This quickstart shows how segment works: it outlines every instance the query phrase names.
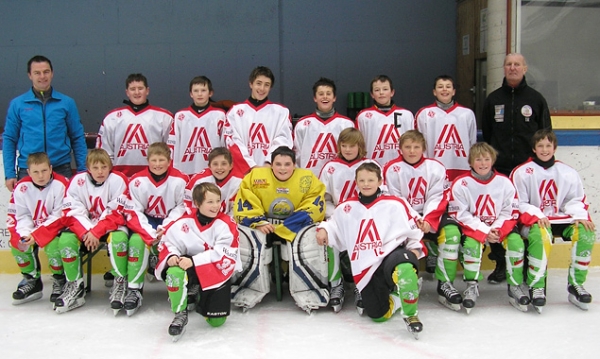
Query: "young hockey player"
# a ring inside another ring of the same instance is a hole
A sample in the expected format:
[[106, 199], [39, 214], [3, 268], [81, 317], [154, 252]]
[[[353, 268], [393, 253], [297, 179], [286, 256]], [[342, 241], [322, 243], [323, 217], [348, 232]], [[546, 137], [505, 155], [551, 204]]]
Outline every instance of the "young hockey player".
[[295, 168], [295, 152], [286, 146], [281, 146], [271, 153], [272, 168], [264, 167], [254, 168], [242, 181], [234, 207], [234, 218], [240, 225], [240, 250], [244, 267], [244, 276], [237, 281], [233, 289], [233, 303], [237, 306], [247, 309], [254, 307], [270, 291], [269, 270], [270, 247], [275, 240], [281, 244], [282, 259], [289, 262], [289, 286], [291, 294], [298, 306], [307, 312], [328, 305], [329, 293], [327, 289], [327, 263], [323, 251], [319, 251], [314, 236], [314, 223], [323, 220], [325, 212], [325, 205], [324, 201], [325, 187], [310, 170]]
[[191, 176], [201, 171], [208, 166], [208, 157], [213, 148], [223, 146], [222, 137], [222, 131], [225, 121], [225, 112], [221, 109], [210, 106], [210, 98], [214, 95], [211, 80], [204, 76], [197, 76], [192, 79], [189, 86], [190, 96], [193, 100], [192, 105], [179, 111], [175, 115], [172, 130], [169, 137], [170, 145], [174, 147], [173, 154], [173, 166], [189, 176]]
[[[586, 311], [593, 298], [583, 286], [586, 280], [588, 269], [595, 240], [595, 225], [591, 220], [581, 179], [576, 170], [554, 158], [557, 145], [557, 138], [550, 128], [536, 131], [532, 138], [534, 156], [512, 172], [511, 178], [516, 188], [519, 198], [520, 221], [523, 225], [522, 234], [528, 241], [527, 251], [528, 257], [527, 282], [531, 303], [539, 313], [546, 302], [545, 290], [546, 282], [547, 260], [551, 246], [551, 240], [553, 235], [572, 241], [571, 262], [568, 272], [568, 284], [569, 302]], [[520, 284], [523, 274], [521, 268], [512, 264], [523, 259], [523, 242], [515, 242], [515, 248], [510, 248], [510, 241], [507, 253], [507, 280]]]
[[147, 164], [147, 149], [150, 144], [156, 142], [167, 142], [173, 121], [173, 116], [169, 111], [149, 104], [147, 97], [150, 91], [146, 77], [140, 73], [129, 75], [126, 80], [126, 88], [125, 92], [128, 99], [123, 101], [126, 106], [114, 109], [105, 117], [99, 130], [96, 147], [106, 150], [112, 160], [115, 170], [123, 173], [129, 177], [144, 169]]
[[53, 277], [53, 284], [50, 301], [54, 302], [62, 294], [65, 283], [65, 279], [62, 262], [58, 246], [58, 232], [63, 229], [62, 212], [62, 207], [64, 195], [68, 182], [66, 178], [52, 171], [50, 160], [46, 153], [38, 152], [29, 155], [27, 159], [27, 170], [28, 176], [17, 183], [11, 195], [7, 213], [7, 227], [10, 233], [10, 249], [24, 278], [19, 284], [16, 291], [12, 295], [14, 305], [21, 304], [41, 298], [43, 286], [41, 279], [41, 270], [38, 255], [39, 248], [43, 248], [48, 257], [49, 267]]
[[299, 167], [309, 169], [318, 177], [324, 165], [331, 160], [336, 158], [336, 150], [337, 152], [336, 140], [342, 130], [346, 128], [354, 127], [354, 123], [348, 118], [336, 112], [334, 106], [336, 99], [336, 85], [332, 80], [325, 78], [320, 78], [313, 86], [313, 99], [317, 107], [316, 112], [300, 119], [294, 128], [294, 147], [296, 154], [296, 159]]
[[[63, 204], [63, 212], [64, 220], [70, 231], [62, 233], [59, 239], [59, 247], [67, 282], [63, 294], [56, 299], [54, 306], [56, 313], [62, 313], [77, 308], [85, 304], [85, 292], [81, 268], [80, 247], [82, 243], [88, 251], [92, 252], [98, 248], [100, 241], [106, 241], [111, 262], [113, 275], [122, 277], [126, 275], [127, 265], [127, 245], [128, 237], [123, 214], [123, 207], [126, 202], [127, 178], [121, 173], [113, 170], [110, 158], [107, 152], [102, 149], [92, 149], [86, 159], [87, 172], [77, 174], [72, 178], [67, 189]], [[116, 290], [113, 285], [111, 293], [115, 294]]]
[[356, 170], [356, 182], [360, 192], [358, 197], [353, 197], [337, 207], [332, 217], [318, 226], [317, 243], [330, 245], [341, 251], [348, 250], [351, 263], [352, 271], [357, 286], [362, 295], [364, 307], [368, 316], [377, 322], [389, 320], [396, 311], [400, 310], [408, 330], [417, 338], [423, 327], [417, 315], [417, 311], [419, 293], [417, 272], [418, 268], [418, 259], [423, 256], [423, 248], [420, 240], [423, 234], [417, 225], [418, 215], [404, 199], [393, 196], [383, 195], [381, 191], [382, 179], [380, 167], [373, 163], [364, 163]]
[[388, 162], [384, 169], [384, 178], [389, 193], [406, 199], [409, 203], [422, 217], [417, 220], [418, 227], [424, 232], [425, 243], [428, 248], [426, 267], [427, 272], [434, 273], [438, 281], [438, 301], [453, 310], [457, 311], [461, 310], [462, 297], [453, 285], [456, 274], [456, 265], [461, 236], [457, 222], [446, 214], [448, 202], [447, 197], [449, 184], [447, 180], [445, 167], [438, 161], [423, 156], [426, 146], [426, 140], [418, 130], [411, 130], [404, 133], [400, 138], [401, 158]]
[[371, 81], [371, 96], [375, 102], [373, 106], [361, 111], [358, 115], [356, 121], [356, 126], [363, 134], [365, 138], [367, 151], [367, 157], [375, 160], [382, 165], [400, 156], [398, 142], [401, 134], [408, 130], [413, 129], [414, 125], [414, 119], [413, 115], [409, 110], [396, 106], [392, 99], [395, 92], [391, 79], [385, 75], [380, 75]]
[[129, 182], [129, 200], [125, 211], [128, 228], [133, 232], [128, 243], [128, 257], [127, 270], [124, 276], [119, 276], [115, 278], [116, 289], [111, 298], [111, 307], [116, 315], [120, 309], [125, 309], [128, 316], [133, 315], [142, 304], [142, 293], [146, 271], [150, 268], [151, 273], [154, 273], [154, 268], [158, 259], [150, 260], [151, 255], [158, 256], [157, 245], [164, 232], [164, 228], [185, 214], [184, 195], [188, 177], [175, 168], [171, 167], [171, 151], [165, 142], [158, 142], [150, 145], [148, 149], [148, 167], [132, 177]]
[[208, 157], [208, 167], [191, 178], [186, 187], [185, 196], [185, 202], [189, 212], [193, 207], [193, 202], [192, 195], [194, 187], [200, 183], [207, 182], [216, 184], [220, 188], [222, 201], [221, 211], [226, 214], [233, 216], [233, 204], [243, 178], [236, 175], [233, 171], [233, 161], [231, 153], [226, 147], [216, 147], [210, 153]]
[[[508, 178], [496, 172], [492, 168], [497, 156], [496, 150], [486, 143], [475, 143], [469, 153], [469, 163], [472, 169], [470, 173], [457, 177], [451, 185], [448, 213], [459, 222], [464, 238], [462, 245], [463, 256], [462, 261], [464, 271], [463, 276], [467, 286], [463, 296], [462, 304], [468, 314], [475, 305], [478, 294], [478, 281], [483, 278], [480, 269], [482, 252], [484, 243], [499, 243], [507, 239], [509, 244], [518, 239], [519, 235], [516, 226], [518, 215], [518, 202], [514, 186]], [[509, 286], [509, 295], [522, 305], [524, 300], [519, 286]]]
[[287, 108], [279, 104], [272, 103], [268, 98], [269, 93], [275, 81], [272, 71], [268, 67], [259, 66], [252, 71], [249, 78], [249, 84], [251, 91], [251, 96], [244, 102], [234, 105], [227, 113], [227, 118], [224, 131], [224, 138], [226, 145], [231, 152], [236, 164], [236, 172], [243, 177], [252, 167], [268, 164], [272, 151], [281, 146], [293, 147], [291, 119]]
[[[324, 166], [319, 178], [324, 184], [326, 188], [325, 197], [326, 211], [325, 218], [330, 218], [338, 204], [343, 202], [349, 198], [354, 197], [358, 195], [355, 179], [356, 169], [363, 163], [378, 163], [373, 160], [365, 158], [366, 150], [364, 138], [359, 130], [355, 128], [347, 128], [340, 133], [337, 143], [337, 158], [329, 162]], [[329, 280], [331, 288], [330, 303], [335, 312], [339, 312], [342, 308], [344, 302], [345, 292], [343, 284], [342, 275], [340, 271], [340, 253], [336, 248], [328, 247], [328, 257], [330, 269], [330, 275]], [[355, 299], [355, 305], [360, 315], [362, 315], [364, 308], [362, 304], [362, 299], [360, 295], [360, 291], [355, 287], [354, 291]]]
[[167, 286], [171, 306], [175, 316], [168, 330], [174, 341], [178, 340], [185, 331], [185, 327], [188, 321], [189, 295], [190, 288], [194, 286], [199, 288], [200, 297], [197, 312], [204, 316], [208, 324], [214, 327], [222, 326], [230, 312], [231, 285], [230, 279], [234, 271], [241, 269], [238, 247], [239, 235], [235, 223], [231, 217], [221, 212], [221, 199], [219, 187], [211, 183], [201, 183], [193, 189], [193, 199], [196, 207], [192, 213], [186, 215], [169, 226], [160, 244], [160, 258], [156, 271], [156, 277], [164, 280]]
[[473, 111], [456, 103], [453, 99], [456, 91], [452, 77], [445, 75], [437, 77], [434, 82], [433, 94], [436, 99], [434, 103], [419, 110], [415, 120], [415, 128], [421, 132], [429, 145], [426, 151], [426, 157], [438, 160], [445, 166], [450, 182], [458, 176], [469, 172], [468, 154], [471, 146], [477, 142], [477, 128], [475, 116]]

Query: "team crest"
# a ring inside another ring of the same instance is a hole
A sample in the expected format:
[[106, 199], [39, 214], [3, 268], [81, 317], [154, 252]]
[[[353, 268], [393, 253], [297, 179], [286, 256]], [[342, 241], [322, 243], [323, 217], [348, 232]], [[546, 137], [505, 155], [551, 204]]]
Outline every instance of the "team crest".
[[186, 116], [182, 113], [180, 113], [178, 117], [178, 120], [183, 120], [185, 117]]
[[138, 179], [136, 179], [135, 183], [134, 181], [134, 185], [136, 188], [139, 187], [141, 185], [141, 181]]
[[345, 213], [349, 213], [350, 212], [352, 208], [351, 205], [347, 204], [346, 204], [343, 209], [343, 210]]
[[431, 111], [427, 111], [429, 112], [427, 113], [428, 117], [433, 118], [435, 116], [435, 112], [433, 110], [429, 110]]
[[369, 112], [368, 111], [365, 115], [365, 118], [366, 116], [369, 120], [370, 119], [372, 118], [372, 114]]
[[244, 110], [242, 109], [238, 109], [236, 113], [239, 117], [242, 117], [244, 114]]
[[333, 167], [329, 167], [327, 171], [329, 175], [330, 174], [333, 174], [335, 172], [335, 168]]
[[534, 170], [532, 167], [527, 167], [525, 171], [527, 175], [528, 174], [533, 174]]
[[299, 183], [300, 187], [300, 192], [303, 193], [307, 193], [311, 186], [312, 182], [312, 177], [310, 176], [304, 176], [300, 179]]
[[27, 190], [27, 186], [23, 185], [19, 187], [19, 189], [21, 193], [25, 193]]
[[190, 229], [188, 225], [184, 223], [181, 228], [181, 231], [187, 234], [188, 233]]

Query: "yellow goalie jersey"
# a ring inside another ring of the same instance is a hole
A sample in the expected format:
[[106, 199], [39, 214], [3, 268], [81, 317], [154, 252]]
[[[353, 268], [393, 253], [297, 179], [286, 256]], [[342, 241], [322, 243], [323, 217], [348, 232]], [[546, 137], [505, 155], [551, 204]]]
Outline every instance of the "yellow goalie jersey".
[[324, 201], [325, 185], [309, 170], [297, 168], [287, 181], [279, 181], [275, 176], [271, 168], [260, 167], [254, 169], [244, 177], [237, 195], [234, 207], [234, 217], [239, 224], [252, 228], [269, 223], [275, 223], [275, 234], [291, 242], [299, 230], [313, 223], [323, 221], [325, 212], [325, 205]]

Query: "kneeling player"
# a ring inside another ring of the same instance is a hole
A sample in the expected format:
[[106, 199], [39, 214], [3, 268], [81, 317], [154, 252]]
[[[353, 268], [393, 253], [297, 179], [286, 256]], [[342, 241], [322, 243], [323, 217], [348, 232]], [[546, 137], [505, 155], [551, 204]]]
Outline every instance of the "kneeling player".
[[175, 316], [168, 331], [176, 342], [184, 332], [188, 319], [188, 288], [196, 285], [200, 285], [200, 298], [196, 311], [205, 317], [208, 324], [214, 327], [222, 326], [230, 312], [230, 301], [231, 285], [229, 280], [236, 269], [241, 269], [238, 250], [238, 233], [236, 225], [232, 218], [221, 212], [221, 192], [216, 185], [209, 183], [201, 183], [194, 188], [192, 195], [195, 206], [193, 213], [185, 215], [168, 227], [159, 246], [160, 250], [159, 261], [155, 272], [156, 277], [166, 281], [170, 302]]
[[358, 196], [349, 199], [338, 206], [329, 220], [320, 224], [317, 234], [317, 241], [322, 245], [327, 244], [341, 250], [348, 250], [355, 282], [361, 292], [366, 314], [376, 322], [387, 321], [397, 310], [401, 312], [408, 330], [417, 338], [423, 327], [417, 315], [419, 293], [417, 271], [419, 258], [423, 256], [423, 248], [421, 242], [423, 234], [417, 224], [418, 215], [404, 199], [382, 194], [379, 187], [382, 183], [381, 168], [374, 163], [363, 163], [356, 171], [356, 182], [360, 192]]

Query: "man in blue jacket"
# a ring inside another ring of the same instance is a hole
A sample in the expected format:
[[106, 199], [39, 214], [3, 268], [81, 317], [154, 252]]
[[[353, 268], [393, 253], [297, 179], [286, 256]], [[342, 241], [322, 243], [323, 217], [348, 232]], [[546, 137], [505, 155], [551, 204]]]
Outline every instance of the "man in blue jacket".
[[49, 157], [54, 171], [70, 178], [72, 174], [71, 167], [71, 155], [73, 151], [78, 171], [85, 171], [85, 162], [87, 151], [83, 129], [75, 102], [72, 98], [52, 89], [53, 68], [50, 60], [44, 56], [36, 55], [28, 61], [28, 75], [33, 84], [32, 89], [12, 100], [9, 106], [6, 118], [3, 137], [3, 156], [6, 188], [11, 192], [17, 181], [27, 175], [27, 158], [30, 153], [45, 152]]

